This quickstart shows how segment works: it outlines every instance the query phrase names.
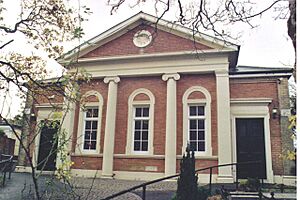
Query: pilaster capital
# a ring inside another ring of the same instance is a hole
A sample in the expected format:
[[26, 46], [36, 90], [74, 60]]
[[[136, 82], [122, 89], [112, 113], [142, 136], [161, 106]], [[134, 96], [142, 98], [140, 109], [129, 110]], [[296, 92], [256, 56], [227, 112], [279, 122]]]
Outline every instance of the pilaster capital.
[[172, 79], [176, 81], [180, 79], [180, 75], [177, 73], [174, 73], [170, 74], [165, 74], [162, 76], [162, 80], [165, 81], [170, 80], [168, 79]]
[[222, 69], [218, 69], [220, 70], [215, 70], [216, 77], [228, 77], [229, 75], [228, 70]]
[[106, 83], [106, 84], [110, 82], [110, 81], [114, 81], [112, 82], [116, 83], [120, 82], [120, 78], [117, 76], [109, 76], [104, 78], [104, 83]]

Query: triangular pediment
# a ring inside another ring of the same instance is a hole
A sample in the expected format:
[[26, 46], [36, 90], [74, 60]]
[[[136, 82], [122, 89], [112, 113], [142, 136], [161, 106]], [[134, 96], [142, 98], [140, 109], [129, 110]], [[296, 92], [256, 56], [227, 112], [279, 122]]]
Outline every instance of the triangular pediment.
[[[105, 57], [112, 57], [153, 54], [180, 52], [200, 52], [219, 50], [236, 51], [238, 50], [238, 46], [209, 36], [204, 34], [193, 34], [191, 30], [182, 26], [170, 23], [161, 19], [158, 22], [156, 17], [146, 14], [141, 12], [111, 28], [103, 33], [80, 45], [80, 48], [76, 48], [64, 55], [61, 59], [62, 63], [71, 60], [79, 55], [80, 59], [98, 58]], [[138, 45], [135, 39], [141, 31], [146, 32], [150, 35], [150, 41], [147, 40], [145, 46], [145, 41], [137, 41], [142, 43]], [[80, 50], [78, 55], [78, 49]]]

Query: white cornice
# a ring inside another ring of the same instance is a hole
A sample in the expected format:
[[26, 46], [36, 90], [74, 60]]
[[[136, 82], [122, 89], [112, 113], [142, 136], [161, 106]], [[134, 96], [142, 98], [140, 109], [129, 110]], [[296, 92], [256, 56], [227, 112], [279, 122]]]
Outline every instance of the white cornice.
[[[107, 61], [126, 60], [138, 59], [149, 58], [154, 58], [154, 57], [158, 58], [174, 56], [198, 56], [200, 57], [209, 54], [214, 54], [218, 53], [221, 54], [223, 53], [224, 54], [232, 52], [233, 51], [224, 49], [222, 50], [213, 49], [209, 50], [189, 51], [170, 52], [162, 53], [137, 54], [133, 55], [119, 56], [100, 57], [84, 58], [78, 59], [78, 62], [75, 63], [85, 63], [96, 62]], [[65, 63], [60, 63], [63, 64], [70, 64], [67, 62], [63, 62]]]
[[286, 73], [271, 73], [273, 72], [267, 73], [263, 73], [257, 72], [259, 73], [247, 74], [241, 74], [229, 75], [229, 78], [235, 79], [236, 78], [252, 78], [267, 77], [275, 77], [290, 76], [293, 74], [288, 72]]

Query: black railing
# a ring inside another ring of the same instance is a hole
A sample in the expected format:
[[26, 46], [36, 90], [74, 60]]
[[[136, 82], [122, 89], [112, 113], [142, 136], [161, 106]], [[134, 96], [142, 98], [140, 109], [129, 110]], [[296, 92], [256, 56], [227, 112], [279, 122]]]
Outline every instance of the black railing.
[[[124, 194], [140, 188], [142, 188], [142, 199], [145, 200], [146, 200], [146, 187], [149, 185], [166, 180], [178, 177], [180, 176], [179, 172], [178, 174], [173, 175], [157, 179], [147, 182], [141, 184], [122, 191], [114, 194], [100, 200], [109, 200], [116, 197], [120, 196]], [[196, 174], [197, 173], [201, 171], [209, 170], [210, 174], [209, 179], [209, 191], [211, 194], [212, 184], [212, 173], [214, 168], [225, 167], [230, 166], [245, 165], [249, 165], [261, 163], [261, 161], [248, 161], [250, 162], [235, 163], [225, 164], [212, 166], [195, 170]], [[236, 189], [238, 189], [238, 177], [236, 174]]]
[[13, 160], [13, 156], [12, 155], [8, 155], [2, 154], [0, 156], [0, 171], [2, 174], [3, 175], [2, 180], [2, 186], [6, 185], [5, 184], [6, 178], [6, 173], [9, 173], [9, 180], [11, 177], [11, 173], [14, 169], [15, 168], [15, 164]]

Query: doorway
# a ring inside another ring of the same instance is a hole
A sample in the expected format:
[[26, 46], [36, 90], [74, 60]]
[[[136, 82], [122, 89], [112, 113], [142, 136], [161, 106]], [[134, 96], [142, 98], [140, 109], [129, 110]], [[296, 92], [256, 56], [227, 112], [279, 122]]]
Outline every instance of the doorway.
[[262, 179], [260, 178], [266, 179], [266, 162], [265, 147], [264, 118], [236, 118], [236, 130], [237, 152], [237, 162], [239, 163], [244, 162], [259, 161], [260, 163], [240, 165], [237, 166], [237, 176], [242, 179], [249, 178], [257, 178]]
[[41, 122], [41, 126], [40, 139], [38, 154], [38, 162], [37, 169], [40, 170], [51, 171], [55, 171], [56, 169], [57, 146], [58, 141], [57, 140], [57, 132], [59, 128], [60, 123], [57, 121], [46, 121], [46, 120]]

